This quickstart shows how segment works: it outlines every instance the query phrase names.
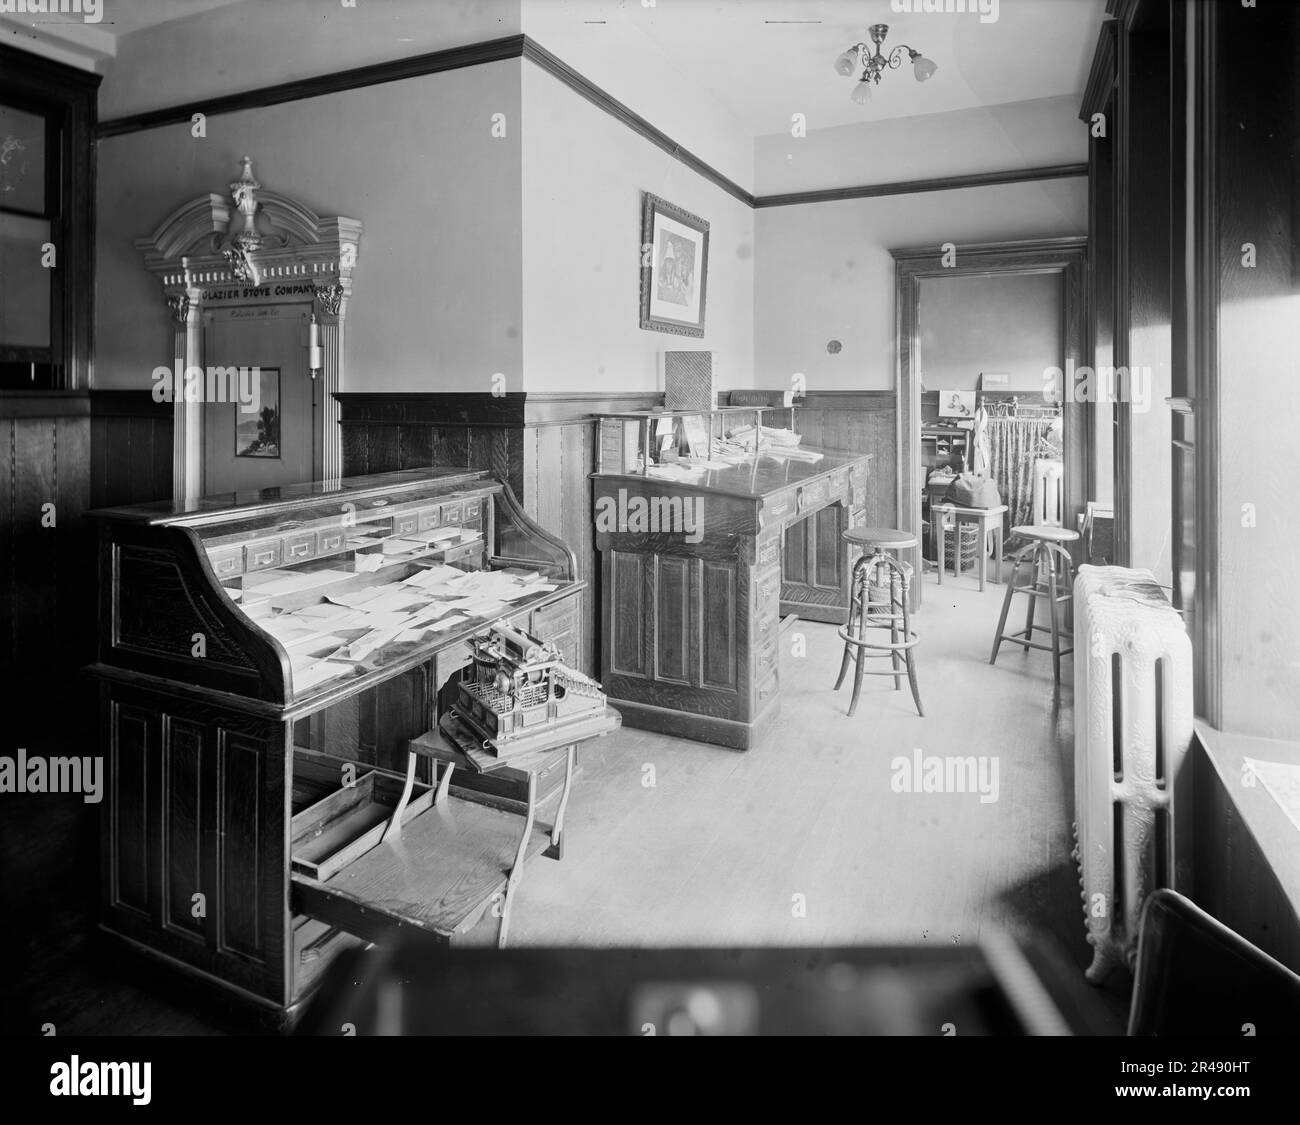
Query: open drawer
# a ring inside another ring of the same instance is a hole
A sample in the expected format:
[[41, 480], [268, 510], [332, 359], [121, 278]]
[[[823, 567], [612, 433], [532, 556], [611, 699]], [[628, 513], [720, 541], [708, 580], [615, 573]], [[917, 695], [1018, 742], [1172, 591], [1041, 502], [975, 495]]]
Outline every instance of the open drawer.
[[[294, 874], [302, 873], [318, 881], [326, 880], [380, 843], [402, 795], [403, 780], [373, 769], [359, 776], [353, 785], [341, 787], [295, 815], [292, 822], [291, 867]], [[415, 783], [402, 817], [403, 826], [430, 806], [435, 791], [431, 787]]]
[[[511, 899], [525, 862], [546, 849], [558, 859], [563, 809], [557, 809], [554, 827], [537, 820], [536, 778], [530, 777], [523, 803], [493, 795], [450, 788], [455, 765], [434, 759], [439, 783], [436, 787], [414, 781], [416, 752], [410, 755], [410, 769], [405, 779], [380, 769], [362, 773], [351, 786], [336, 789], [298, 811], [292, 819], [291, 872], [293, 911], [368, 941], [384, 944], [398, 931], [416, 929], [445, 944], [473, 929], [495, 901], [499, 943], [504, 943]], [[575, 754], [566, 755], [571, 776]]]
[[[416, 930], [446, 944], [475, 927], [494, 900], [504, 906], [508, 881], [516, 863], [526, 861], [545, 849], [550, 841], [545, 826], [493, 807], [449, 795], [435, 807], [427, 807], [412, 816], [399, 837], [375, 845], [320, 880], [298, 869], [296, 857], [292, 876], [295, 910], [370, 941], [383, 944], [401, 930]], [[529, 835], [520, 857], [525, 828]]]

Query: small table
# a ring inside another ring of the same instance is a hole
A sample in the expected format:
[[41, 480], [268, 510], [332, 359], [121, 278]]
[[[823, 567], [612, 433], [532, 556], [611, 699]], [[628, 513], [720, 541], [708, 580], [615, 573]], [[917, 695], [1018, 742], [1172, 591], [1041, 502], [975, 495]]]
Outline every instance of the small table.
[[979, 589], [983, 593], [987, 571], [987, 534], [992, 530], [995, 534], [996, 567], [993, 580], [1000, 583], [1003, 548], [1002, 517], [1009, 510], [1007, 505], [982, 508], [963, 507], [950, 503], [940, 503], [931, 505], [933, 532], [937, 543], [936, 554], [938, 583], [942, 584], [945, 570], [946, 518], [952, 516], [957, 533], [954, 555], [954, 577], [960, 578], [962, 574], [962, 561], [960, 528], [963, 523], [976, 523], [979, 528], [978, 565]]

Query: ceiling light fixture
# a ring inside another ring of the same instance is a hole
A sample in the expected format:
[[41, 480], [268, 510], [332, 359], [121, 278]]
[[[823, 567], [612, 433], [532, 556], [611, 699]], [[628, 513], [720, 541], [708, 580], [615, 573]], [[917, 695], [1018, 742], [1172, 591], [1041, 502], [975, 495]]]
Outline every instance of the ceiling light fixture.
[[865, 104], [870, 101], [873, 85], [878, 86], [884, 69], [897, 69], [902, 65], [903, 51], [907, 53], [913, 65], [914, 75], [918, 82], [925, 82], [937, 71], [937, 64], [906, 44], [895, 46], [887, 55], [880, 51], [889, 29], [887, 24], [874, 24], [867, 31], [875, 48], [874, 53], [868, 43], [860, 42], [847, 49], [836, 58], [834, 65], [835, 72], [843, 77], [851, 77], [861, 66], [862, 72], [851, 95], [854, 103]]

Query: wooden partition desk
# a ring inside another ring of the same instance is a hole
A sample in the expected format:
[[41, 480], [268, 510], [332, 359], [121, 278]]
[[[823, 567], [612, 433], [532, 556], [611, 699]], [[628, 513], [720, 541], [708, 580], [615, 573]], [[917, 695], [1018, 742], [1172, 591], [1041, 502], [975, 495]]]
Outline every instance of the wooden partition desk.
[[[870, 455], [821, 450], [823, 459], [815, 463], [760, 458], [749, 464], [708, 471], [689, 484], [637, 472], [599, 471], [593, 475], [597, 547], [601, 557], [601, 680], [611, 704], [622, 712], [625, 724], [738, 749], [754, 747], [779, 712], [778, 626], [783, 612], [799, 612], [805, 604], [821, 617], [846, 614], [851, 558], [844, 557], [839, 531], [862, 523]], [[633, 516], [638, 510], [650, 513], [695, 512], [695, 524], [674, 531], [662, 517], [643, 527]], [[611, 531], [610, 518], [631, 515]]]

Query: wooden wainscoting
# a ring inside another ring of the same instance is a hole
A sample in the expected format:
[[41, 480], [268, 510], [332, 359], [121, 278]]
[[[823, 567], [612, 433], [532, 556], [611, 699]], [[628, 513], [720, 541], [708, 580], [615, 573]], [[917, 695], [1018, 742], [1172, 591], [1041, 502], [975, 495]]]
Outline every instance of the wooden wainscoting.
[[0, 673], [9, 699], [23, 704], [12, 708], [10, 718], [18, 743], [36, 754], [35, 743], [52, 737], [51, 711], [42, 702], [68, 710], [68, 700], [81, 697], [76, 670], [90, 659], [95, 616], [95, 572], [93, 544], [82, 516], [89, 506], [90, 410], [87, 393], [72, 391], [0, 391], [0, 584]]
[[[870, 468], [863, 526], [897, 527], [898, 476], [897, 407], [894, 390], [828, 390], [810, 392], [795, 400], [793, 411], [793, 428], [802, 435], [802, 445], [854, 453], [869, 453], [874, 455]], [[765, 405], [775, 407], [766, 425], [791, 426], [791, 412], [781, 407], [783, 391], [735, 390], [720, 394], [720, 405], [743, 406]]]
[[170, 498], [173, 486], [173, 404], [155, 402], [150, 390], [97, 390], [90, 393], [90, 499], [92, 508], [137, 504]]
[[590, 474], [594, 469], [594, 414], [651, 408], [663, 404], [660, 392], [613, 395], [516, 393], [496, 397], [486, 393], [408, 394], [340, 393], [344, 476], [438, 465], [489, 469], [511, 487], [529, 515], [544, 528], [562, 537], [577, 556], [578, 577], [589, 583], [582, 600], [582, 669], [593, 675], [598, 666], [596, 614], [599, 603], [599, 569], [595, 552]]

